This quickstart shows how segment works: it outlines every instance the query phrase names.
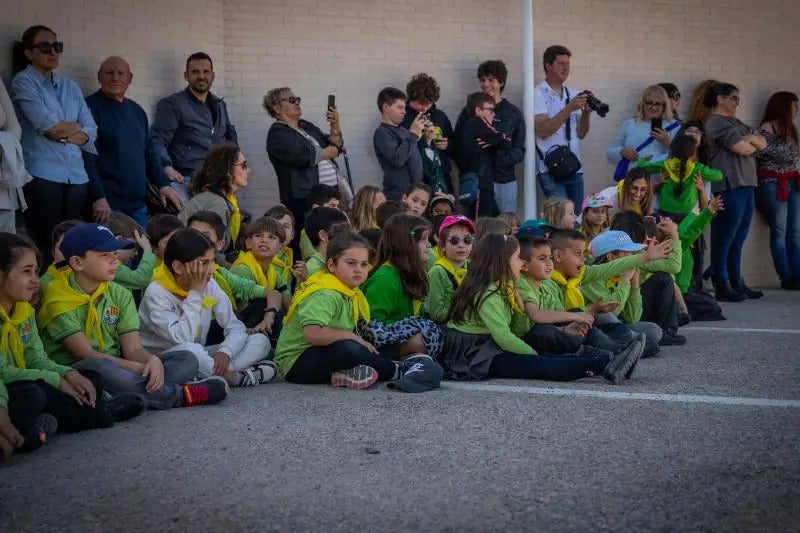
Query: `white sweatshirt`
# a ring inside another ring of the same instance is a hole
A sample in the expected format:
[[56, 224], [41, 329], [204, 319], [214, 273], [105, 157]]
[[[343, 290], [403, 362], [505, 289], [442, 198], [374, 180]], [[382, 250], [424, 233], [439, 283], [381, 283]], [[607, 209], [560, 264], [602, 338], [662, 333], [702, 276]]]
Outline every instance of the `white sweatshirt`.
[[[145, 291], [139, 310], [141, 340], [144, 347], [153, 353], [161, 353], [181, 344], [194, 343], [205, 345], [212, 318], [216, 319], [224, 331], [224, 340], [217, 350], [232, 357], [243, 349], [247, 341], [248, 334], [244, 325], [235, 315], [228, 297], [212, 278], [208, 283], [204, 293], [191, 290], [183, 301], [169, 292], [156, 282], [152, 282]], [[203, 308], [202, 303], [204, 295], [213, 298], [217, 301], [212, 308]]]

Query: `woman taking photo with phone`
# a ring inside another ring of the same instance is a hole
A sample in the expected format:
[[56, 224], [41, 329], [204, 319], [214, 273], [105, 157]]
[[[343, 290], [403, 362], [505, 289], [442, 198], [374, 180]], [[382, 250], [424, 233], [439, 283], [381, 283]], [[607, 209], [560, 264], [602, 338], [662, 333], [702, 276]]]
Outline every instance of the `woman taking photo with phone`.
[[652, 161], [659, 161], [667, 159], [671, 141], [677, 132], [680, 123], [674, 119], [666, 91], [660, 85], [654, 85], [645, 89], [639, 102], [635, 116], [624, 121], [607, 151], [607, 158], [610, 164], [617, 165], [614, 177], [615, 181], [620, 181], [626, 176], [628, 168], [641, 158], [646, 158]]
[[721, 301], [740, 302], [746, 299], [761, 298], [764, 293], [747, 288], [741, 274], [741, 259], [744, 243], [749, 232], [754, 210], [757, 179], [755, 154], [767, 147], [767, 141], [751, 127], [746, 125], [735, 117], [740, 101], [738, 87], [728, 83], [718, 83], [708, 89], [703, 102], [712, 112], [704, 127], [708, 145], [709, 165], [722, 171], [725, 179], [712, 184], [712, 193], [721, 195], [725, 209], [716, 215], [711, 223], [711, 263], [716, 300]]

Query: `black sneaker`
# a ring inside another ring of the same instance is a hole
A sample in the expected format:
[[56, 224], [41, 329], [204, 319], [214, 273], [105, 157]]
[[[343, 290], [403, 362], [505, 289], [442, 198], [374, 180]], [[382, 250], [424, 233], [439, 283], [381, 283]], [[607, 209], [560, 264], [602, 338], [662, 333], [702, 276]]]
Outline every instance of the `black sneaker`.
[[620, 384], [624, 377], [628, 372], [636, 363], [643, 353], [645, 344], [645, 339], [644, 335], [640, 333], [634, 339], [624, 350], [615, 355], [603, 371], [602, 375], [614, 385]]
[[230, 392], [230, 387], [226, 380], [219, 376], [211, 376], [192, 382], [181, 385], [182, 396], [182, 406], [187, 407], [210, 404], [215, 404], [220, 402], [226, 398]]
[[764, 293], [760, 291], [749, 288], [745, 283], [743, 279], [739, 279], [737, 283], [732, 283], [733, 288], [746, 296], [747, 299], [759, 299], [763, 297]]
[[678, 327], [682, 327], [687, 325], [691, 323], [691, 318], [689, 314], [681, 312], [680, 314], [679, 312], [677, 317], [678, 323]]
[[146, 403], [144, 399], [141, 395], [133, 393], [123, 393], [113, 397], [106, 402], [106, 408], [114, 422], [123, 422], [134, 418], [142, 414], [146, 409]]
[[52, 415], [48, 413], [42, 413], [36, 418], [27, 438], [25, 440], [25, 449], [30, 450], [36, 449], [44, 445], [48, 439], [55, 435], [58, 429], [58, 424], [56, 418]]
[[671, 328], [667, 330], [664, 330], [662, 338], [659, 343], [659, 346], [677, 346], [686, 344], [687, 340], [686, 337], [677, 333], [677, 328]]

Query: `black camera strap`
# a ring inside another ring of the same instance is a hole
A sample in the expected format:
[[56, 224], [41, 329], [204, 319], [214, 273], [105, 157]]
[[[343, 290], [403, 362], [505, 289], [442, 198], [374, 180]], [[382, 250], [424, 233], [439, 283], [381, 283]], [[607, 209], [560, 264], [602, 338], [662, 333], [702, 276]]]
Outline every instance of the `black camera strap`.
[[[568, 147], [570, 146], [571, 138], [571, 124], [572, 114], [570, 113], [566, 121], [565, 125], [566, 129], [565, 133]], [[569, 104], [570, 100], [570, 95], [567, 87], [565, 85], [563, 88], [565, 92], [566, 98], [565, 103], [565, 107]], [[536, 151], [543, 162], [544, 162], [545, 157], [541, 150], [538, 146], [538, 144], [535, 144]]]

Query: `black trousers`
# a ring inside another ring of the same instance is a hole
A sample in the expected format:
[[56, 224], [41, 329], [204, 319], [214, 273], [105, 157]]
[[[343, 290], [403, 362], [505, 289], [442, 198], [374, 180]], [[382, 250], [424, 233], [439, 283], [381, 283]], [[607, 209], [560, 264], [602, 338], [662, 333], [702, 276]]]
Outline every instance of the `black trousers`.
[[584, 342], [584, 338], [563, 331], [557, 326], [553, 324], [534, 324], [532, 328], [523, 336], [523, 340], [537, 352], [546, 352], [558, 354], [573, 354], [579, 351]]
[[71, 433], [96, 428], [105, 428], [113, 426], [113, 420], [107, 409], [103, 395], [103, 385], [101, 375], [96, 371], [85, 370], [80, 373], [92, 382], [97, 392], [96, 403], [94, 407], [80, 405], [70, 396], [42, 380], [21, 380], [7, 384], [9, 398], [8, 409], [10, 420], [26, 440], [22, 450], [35, 449], [41, 445], [34, 425], [38, 416], [46, 412], [56, 418], [59, 432]]
[[505, 379], [536, 379], [552, 381], [573, 381], [578, 379], [600, 375], [610, 360], [610, 356], [559, 356], [554, 354], [524, 355], [505, 352], [494, 356], [489, 371], [489, 377]]
[[678, 322], [677, 318], [679, 306], [675, 298], [673, 277], [669, 274], [664, 272], [658, 272], [650, 276], [641, 286], [641, 292], [643, 308], [641, 320], [658, 324], [665, 331], [671, 328], [677, 328]]
[[326, 346], [314, 346], [307, 349], [301, 354], [285, 377], [287, 382], [303, 384], [320, 384], [330, 382], [332, 373], [341, 370], [346, 370], [361, 365], [366, 365], [372, 367], [378, 372], [380, 381], [387, 381], [393, 378], [397, 367], [395, 363], [389, 359], [372, 353], [359, 343], [352, 340], [341, 340]]
[[300, 235], [304, 227], [306, 211], [307, 211], [306, 202], [306, 198], [292, 198], [283, 204], [293, 213], [295, 228], [294, 236], [290, 244], [291, 247], [294, 253], [294, 257], [299, 259], [301, 256], [299, 245]]
[[77, 185], [53, 182], [39, 177], [35, 177], [23, 188], [28, 208], [24, 213], [26, 225], [29, 234], [41, 252], [42, 262], [39, 269], [43, 272], [53, 260], [52, 253], [51, 233], [54, 226], [68, 219], [84, 219], [87, 213], [87, 204], [88, 184]]

